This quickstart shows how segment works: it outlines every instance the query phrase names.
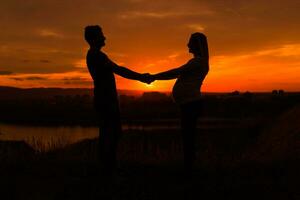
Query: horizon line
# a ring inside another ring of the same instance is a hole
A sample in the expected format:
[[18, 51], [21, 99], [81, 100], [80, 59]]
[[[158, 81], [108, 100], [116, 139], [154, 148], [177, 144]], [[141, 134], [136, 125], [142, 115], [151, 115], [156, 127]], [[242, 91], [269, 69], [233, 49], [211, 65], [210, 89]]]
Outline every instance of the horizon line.
[[[235, 89], [237, 90], [225, 91], [201, 91], [201, 93], [226, 93], [239, 92], [243, 93], [247, 92], [256, 93], [269, 93], [275, 90], [280, 91], [278, 90], [283, 90], [284, 92], [293, 93], [299, 93], [300, 91], [293, 91], [281, 89], [266, 90], [262, 91], [240, 90]], [[10, 86], [0, 85], [0, 88], [3, 87], [19, 89], [84, 89], [89, 90], [93, 89], [93, 87], [87, 88], [89, 87], [18, 87]], [[153, 92], [168, 93], [172, 93], [172, 91], [171, 90], [165, 91], [167, 90], [143, 90], [125, 89], [119, 89], [117, 88], [118, 91], [127, 91], [146, 92]]]

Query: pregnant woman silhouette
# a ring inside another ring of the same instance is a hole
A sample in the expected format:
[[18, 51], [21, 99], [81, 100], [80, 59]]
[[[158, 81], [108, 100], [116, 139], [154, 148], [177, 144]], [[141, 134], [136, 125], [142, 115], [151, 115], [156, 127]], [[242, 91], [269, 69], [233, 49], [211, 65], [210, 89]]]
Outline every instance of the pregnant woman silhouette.
[[189, 60], [186, 64], [177, 68], [156, 74], [150, 76], [154, 80], [164, 80], [177, 79], [172, 92], [173, 98], [180, 108], [181, 124], [181, 129], [183, 140], [184, 160], [185, 172], [189, 175], [191, 171], [195, 160], [195, 136], [196, 132], [197, 120], [201, 112], [202, 106], [201, 96], [200, 89], [203, 81], [208, 73], [209, 69], [209, 58], [208, 45], [206, 36], [202, 33], [195, 32], [191, 35], [187, 47], [188, 45], [189, 52], [193, 54], [193, 58]]

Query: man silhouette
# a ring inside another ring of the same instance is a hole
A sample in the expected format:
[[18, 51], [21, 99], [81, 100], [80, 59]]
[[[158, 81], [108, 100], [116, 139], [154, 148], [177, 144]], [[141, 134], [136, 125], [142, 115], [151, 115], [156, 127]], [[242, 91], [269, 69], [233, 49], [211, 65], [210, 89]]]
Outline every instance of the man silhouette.
[[125, 78], [150, 83], [149, 74], [140, 74], [118, 65], [109, 59], [107, 55], [100, 50], [105, 44], [105, 37], [100, 26], [95, 25], [85, 27], [85, 34], [84, 32], [85, 39], [90, 46], [86, 57], [86, 61], [88, 69], [94, 82], [94, 103], [99, 119], [99, 147], [98, 152], [100, 164], [102, 165], [104, 172], [109, 174], [113, 172], [116, 166], [116, 160], [117, 146], [121, 133], [121, 125], [119, 105], [114, 74], [115, 73]]

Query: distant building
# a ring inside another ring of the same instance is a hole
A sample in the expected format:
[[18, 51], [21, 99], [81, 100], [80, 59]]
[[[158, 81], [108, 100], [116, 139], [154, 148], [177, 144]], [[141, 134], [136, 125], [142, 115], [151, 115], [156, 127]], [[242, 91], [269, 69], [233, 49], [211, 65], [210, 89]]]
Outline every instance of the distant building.
[[280, 96], [284, 95], [284, 89], [283, 91], [282, 89], [278, 91], [278, 95], [280, 95]]
[[272, 93], [274, 95], [278, 95], [278, 90], [273, 90]]
[[144, 92], [142, 96], [141, 95], [141, 99], [148, 101], [158, 101], [167, 100], [169, 98], [165, 93], [155, 92]]
[[280, 96], [284, 95], [285, 91], [284, 93], [284, 90], [280, 89], [281, 90], [274, 90], [273, 89], [272, 94], [278, 96], [276, 95]]
[[234, 91], [230, 94], [233, 96], [239, 96], [240, 94], [240, 92], [236, 90], [237, 91]]
[[119, 99], [121, 103], [125, 103], [132, 102], [137, 98], [134, 96], [122, 94], [123, 95], [119, 95]]
[[253, 97], [253, 93], [252, 93], [248, 91], [247, 91], [242, 95], [247, 98], [252, 98]]

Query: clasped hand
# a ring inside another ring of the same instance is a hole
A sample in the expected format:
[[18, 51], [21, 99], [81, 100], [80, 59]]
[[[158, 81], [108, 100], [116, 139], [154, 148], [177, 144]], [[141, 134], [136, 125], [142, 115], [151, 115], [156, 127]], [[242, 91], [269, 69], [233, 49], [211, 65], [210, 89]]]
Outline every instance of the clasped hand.
[[155, 82], [155, 80], [154, 76], [148, 73], [143, 73], [145, 74], [141, 74], [141, 78], [140, 81], [144, 83], [151, 84], [154, 80]]

